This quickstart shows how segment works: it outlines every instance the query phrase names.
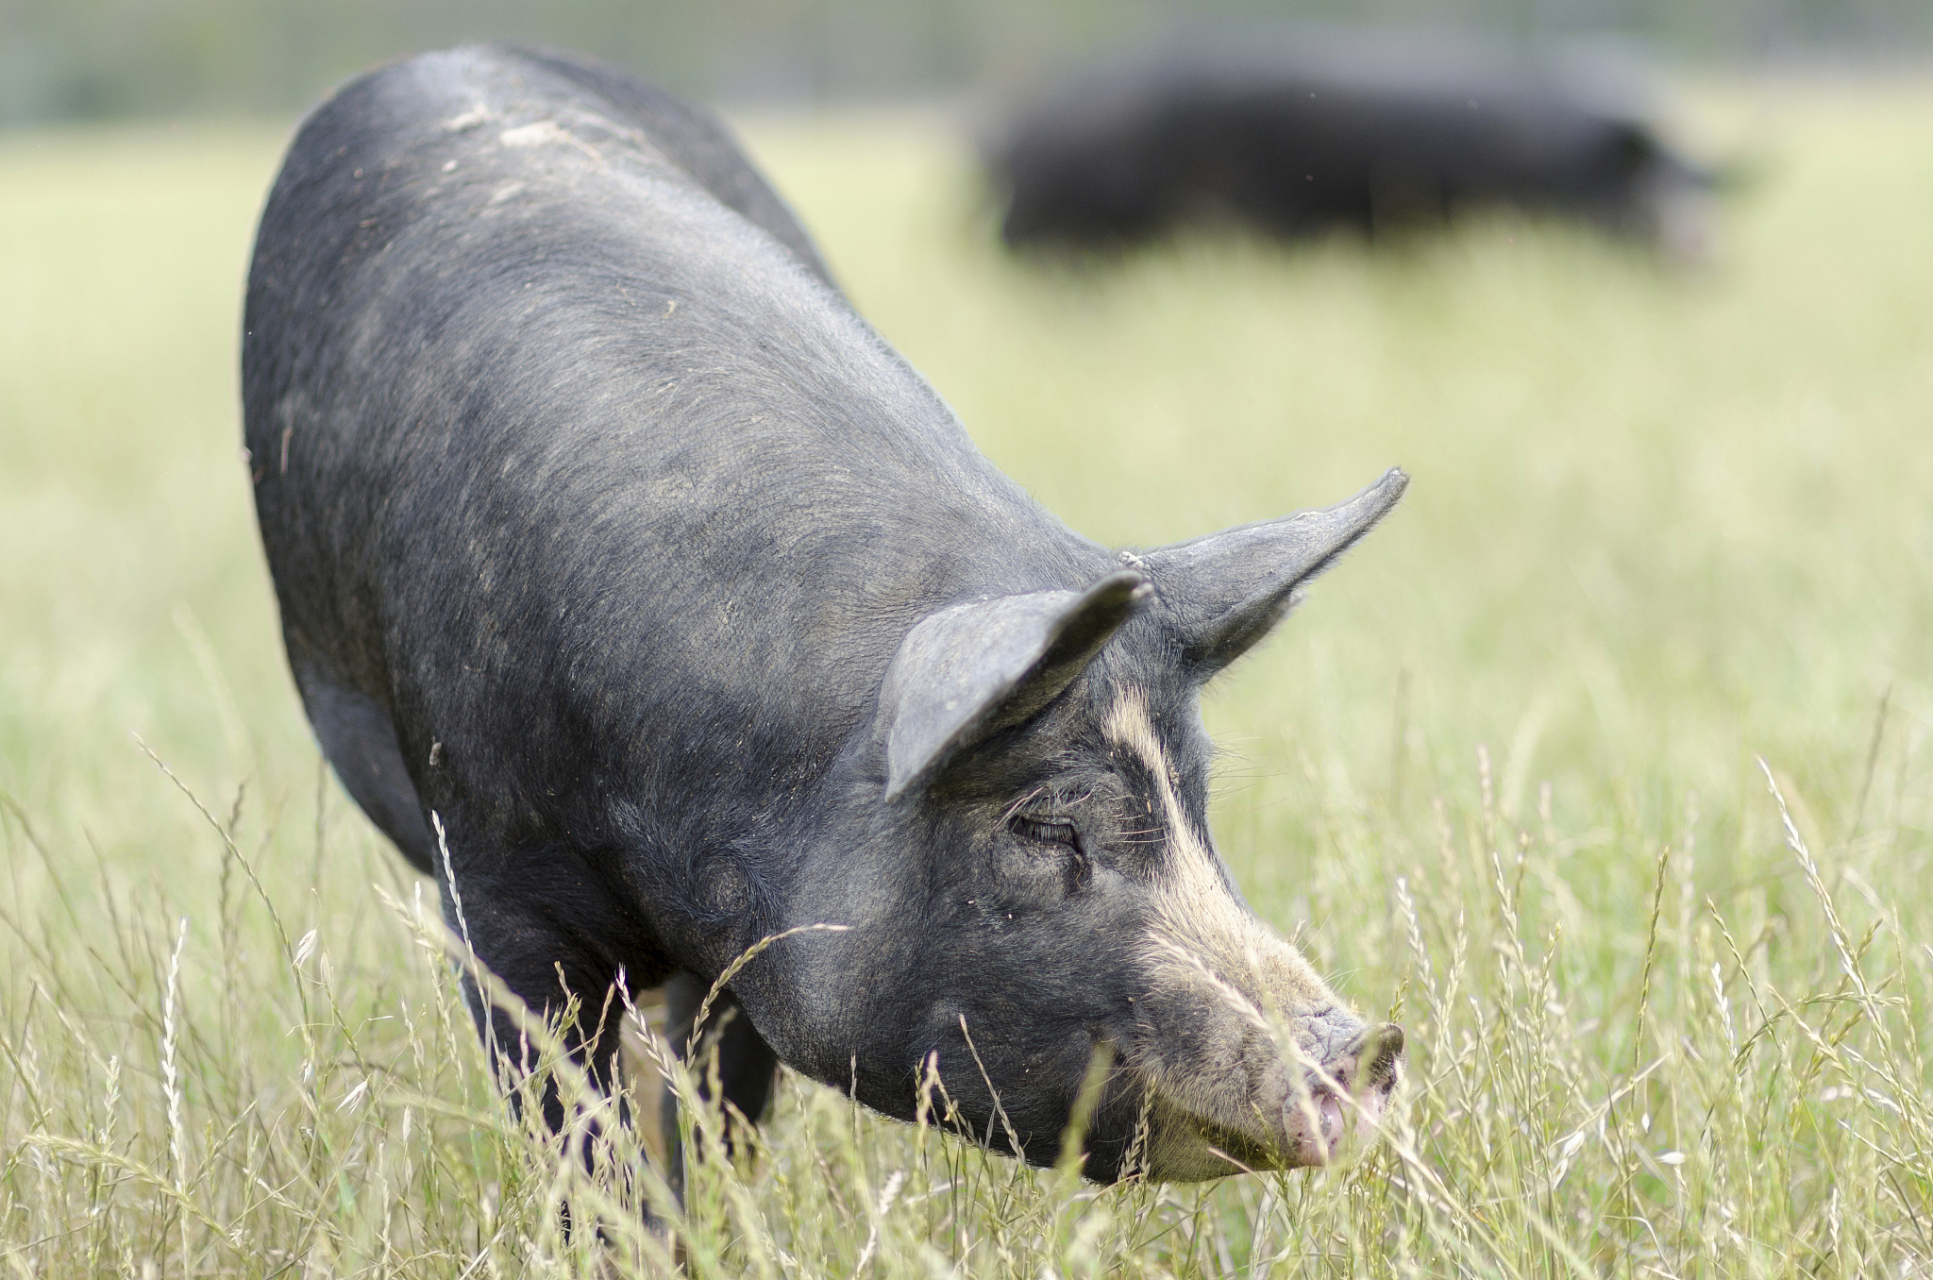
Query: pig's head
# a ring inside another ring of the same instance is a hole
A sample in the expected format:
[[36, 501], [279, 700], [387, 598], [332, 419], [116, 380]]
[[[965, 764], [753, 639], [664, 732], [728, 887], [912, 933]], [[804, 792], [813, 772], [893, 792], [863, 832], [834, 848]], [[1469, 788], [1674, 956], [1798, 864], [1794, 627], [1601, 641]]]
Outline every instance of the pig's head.
[[[910, 1118], [932, 1069], [945, 1087], [931, 1098], [989, 1145], [1051, 1163], [1097, 1054], [1110, 1065], [1087, 1129], [1087, 1174], [1108, 1181], [1134, 1170], [1159, 1179], [1195, 1180], [1251, 1169], [1327, 1163], [1348, 1133], [1381, 1113], [1402, 1069], [1402, 1030], [1364, 1022], [1244, 901], [1215, 850], [1206, 821], [1212, 751], [1196, 711], [1199, 687], [1265, 635], [1294, 605], [1300, 585], [1328, 566], [1396, 504], [1407, 478], [1395, 470], [1348, 502], [1121, 559], [1124, 567], [1081, 591], [1034, 592], [960, 604], [922, 619], [905, 638], [885, 678], [871, 740], [873, 764], [851, 788], [872, 816], [834, 874], [821, 874], [787, 914], [852, 924], [850, 933], [787, 945], [788, 1027], [774, 1027], [786, 1057], [886, 1112]], [[746, 989], [755, 1023], [772, 1001]]]

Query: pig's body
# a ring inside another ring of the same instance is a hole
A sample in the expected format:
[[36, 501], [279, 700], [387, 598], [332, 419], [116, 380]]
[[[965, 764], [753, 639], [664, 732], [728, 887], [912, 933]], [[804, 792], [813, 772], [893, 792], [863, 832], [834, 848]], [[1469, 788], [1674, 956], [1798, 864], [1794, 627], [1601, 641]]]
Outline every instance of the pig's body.
[[[257, 502], [293, 669], [324, 750], [363, 809], [454, 899], [428, 815], [441, 817], [466, 927], [481, 958], [533, 1007], [557, 1007], [562, 982], [594, 1010], [621, 973], [633, 991], [668, 983], [679, 1015], [737, 954], [769, 933], [820, 922], [851, 928], [787, 939], [742, 970], [731, 993], [746, 1016], [726, 1030], [725, 1092], [755, 1120], [777, 1058], [897, 1116], [912, 1114], [915, 1076], [929, 1052], [982, 1131], [993, 1104], [963, 1048], [964, 1016], [1026, 1155], [1049, 1160], [1089, 1057], [1137, 992], [1096, 981], [1091, 929], [1134, 905], [1089, 892], [1076, 929], [1064, 914], [1074, 889], [1014, 882], [1015, 848], [1075, 848], [1010, 826], [1016, 780], [1118, 711], [1125, 689], [1141, 700], [1137, 726], [1170, 717], [1175, 782], [1193, 795], [1206, 776], [1190, 673], [1151, 614], [1141, 576], [1043, 511], [983, 458], [932, 390], [851, 311], [795, 221], [714, 124], [640, 82], [565, 56], [467, 48], [391, 66], [351, 85], [304, 124], [264, 213], [247, 298], [243, 391]], [[1148, 1090], [1123, 1077], [1094, 1128], [1090, 1171], [1115, 1175]], [[1325, 1062], [1362, 1029], [1339, 1005], [1306, 1039]], [[582, 1031], [579, 1049], [606, 1082], [615, 1034]], [[1195, 1153], [1159, 1173], [1215, 1174]], [[1353, 534], [1395, 500], [1387, 484]]]
[[1013, 121], [990, 158], [993, 180], [1007, 200], [1001, 235], [1016, 249], [1108, 249], [1146, 242], [1186, 226], [1234, 223], [1277, 238], [1298, 239], [1343, 230], [1375, 236], [1437, 226], [1461, 213], [1502, 208], [1572, 217], [1690, 258], [1704, 251], [1710, 176], [1666, 147], [1653, 121], [1590, 73], [1552, 63], [1526, 62], [1459, 42], [1405, 42], [1359, 35], [1173, 49], [1122, 60], [1071, 78]]

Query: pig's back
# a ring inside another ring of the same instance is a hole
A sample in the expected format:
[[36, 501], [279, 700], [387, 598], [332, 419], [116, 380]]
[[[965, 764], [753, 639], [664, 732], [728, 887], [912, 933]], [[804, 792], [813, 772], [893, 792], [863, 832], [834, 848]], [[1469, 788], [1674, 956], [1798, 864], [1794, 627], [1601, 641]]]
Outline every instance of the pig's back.
[[555, 823], [599, 807], [577, 791], [663, 773], [668, 754], [723, 788], [794, 788], [820, 771], [865, 710], [900, 634], [930, 608], [973, 595], [1084, 583], [1107, 556], [1047, 516], [979, 454], [939, 398], [844, 303], [796, 222], [715, 129], [628, 78], [599, 92], [579, 63], [475, 48], [392, 65], [348, 87], [304, 124], [266, 207], [250, 277], [243, 362], [246, 426], [263, 532], [291, 645], [343, 686], [387, 706], [407, 761], [442, 743], [447, 787], [508, 787], [512, 805]]

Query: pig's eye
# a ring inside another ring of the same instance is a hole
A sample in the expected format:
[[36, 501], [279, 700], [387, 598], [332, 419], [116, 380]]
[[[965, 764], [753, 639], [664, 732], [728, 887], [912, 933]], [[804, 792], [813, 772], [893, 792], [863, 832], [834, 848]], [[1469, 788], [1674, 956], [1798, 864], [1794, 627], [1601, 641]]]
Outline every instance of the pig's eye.
[[1033, 818], [1022, 815], [1017, 815], [1010, 819], [1010, 828], [1017, 834], [1030, 840], [1064, 846], [1078, 856], [1081, 852], [1078, 834], [1073, 824], [1059, 820]]

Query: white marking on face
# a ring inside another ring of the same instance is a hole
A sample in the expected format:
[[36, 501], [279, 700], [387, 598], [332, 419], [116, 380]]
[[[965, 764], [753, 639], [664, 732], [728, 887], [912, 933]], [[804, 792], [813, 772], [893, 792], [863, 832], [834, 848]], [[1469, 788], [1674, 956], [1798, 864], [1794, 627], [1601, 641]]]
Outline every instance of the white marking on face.
[[[1168, 1102], [1193, 1115], [1269, 1142], [1281, 1141], [1283, 1108], [1300, 1075], [1275, 1028], [1339, 1003], [1307, 961], [1241, 904], [1200, 827], [1180, 801], [1178, 774], [1158, 735], [1141, 689], [1124, 688], [1102, 722], [1106, 738], [1141, 763], [1153, 783], [1152, 805], [1164, 830], [1165, 851], [1153, 890], [1153, 910], [1140, 955], [1155, 1004], [1170, 1011], [1173, 1023], [1126, 1047], [1128, 1059]], [[1230, 1171], [1203, 1150], [1192, 1154], [1185, 1122], [1163, 1126], [1166, 1158], [1205, 1177]]]

